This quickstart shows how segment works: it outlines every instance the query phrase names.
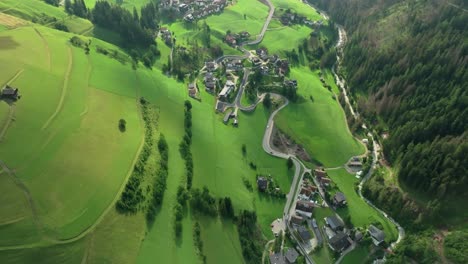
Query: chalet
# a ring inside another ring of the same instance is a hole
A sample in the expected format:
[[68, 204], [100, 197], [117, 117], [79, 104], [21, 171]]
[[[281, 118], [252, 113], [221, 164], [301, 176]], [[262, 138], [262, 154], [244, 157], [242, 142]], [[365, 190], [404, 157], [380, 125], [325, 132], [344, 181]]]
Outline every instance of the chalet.
[[19, 95], [19, 90], [8, 85], [5, 85], [1, 92], [1, 97], [4, 98], [13, 100], [17, 100], [20, 96]]
[[161, 37], [165, 42], [166, 44], [170, 45], [172, 42], [172, 35], [170, 31], [165, 27], [161, 27], [160, 31], [161, 33]]
[[279, 58], [279, 56], [275, 54], [271, 56], [270, 56], [268, 60], [269, 60], [269, 63], [273, 64], [277, 63], [276, 62]]
[[297, 88], [297, 80], [284, 80], [284, 83], [283, 81], [284, 86], [288, 87], [289, 88]]
[[245, 39], [247, 39], [251, 36], [249, 32], [245, 31], [243, 31], [239, 33], [240, 38]]
[[251, 59], [253, 65], [255, 66], [259, 66], [261, 64], [261, 60], [259, 58], [255, 57], [253, 57], [252, 60]]
[[328, 244], [331, 249], [337, 252], [341, 252], [345, 249], [349, 247], [351, 245], [348, 239], [348, 237], [345, 233], [339, 232], [329, 240]]
[[269, 73], [269, 67], [267, 66], [260, 66], [260, 73], [263, 75], [268, 75]]
[[326, 172], [323, 168], [317, 168], [319, 169], [315, 169], [314, 172], [315, 176], [318, 178], [327, 177], [327, 173]]
[[223, 112], [225, 107], [225, 103], [221, 101], [218, 100], [216, 106], [216, 111], [219, 112]]
[[212, 92], [216, 87], [216, 82], [217, 80], [211, 72], [207, 72], [204, 78], [204, 82], [206, 87], [206, 90]]
[[268, 59], [268, 50], [265, 48], [260, 48], [256, 50], [256, 52], [257, 56], [261, 59], [265, 61]]
[[296, 229], [299, 235], [299, 236], [303, 242], [307, 243], [312, 237], [309, 231], [303, 226], [298, 226], [297, 229]]
[[184, 18], [185, 21], [190, 22], [194, 21], [195, 19], [192, 13], [189, 13], [185, 15]]
[[346, 206], [347, 203], [345, 195], [341, 192], [337, 192], [333, 197], [333, 203], [334, 205], [339, 207]]
[[225, 85], [222, 90], [219, 94], [219, 97], [222, 98], [226, 98], [229, 94], [230, 93], [234, 90], [235, 86], [235, 85], [231, 80], [227, 80], [225, 84]]
[[360, 231], [356, 231], [354, 235], [354, 240], [358, 242], [358, 241], [362, 240], [363, 236], [363, 235]]
[[265, 191], [267, 189], [268, 185], [268, 181], [266, 177], [258, 177], [257, 180], [257, 185], [259, 190], [261, 191]]
[[238, 71], [243, 69], [243, 65], [242, 61], [238, 59], [233, 59], [235, 60], [226, 60], [224, 64], [225, 64], [226, 70], [227, 71]]
[[235, 37], [231, 35], [227, 35], [225, 38], [225, 42], [229, 45], [231, 46], [235, 46], [237, 43], [237, 41]]
[[193, 98], [195, 98], [197, 93], [197, 90], [196, 83], [189, 83], [188, 86], [189, 96]]
[[296, 261], [299, 256], [298, 252], [293, 248], [289, 248], [285, 254], [285, 258], [287, 262], [287, 263], [291, 264], [296, 262]]
[[375, 245], [377, 246], [384, 242], [385, 238], [385, 234], [384, 232], [373, 225], [370, 225], [368, 229], [368, 232], [371, 237], [374, 244]]
[[212, 72], [216, 70], [217, 66], [216, 62], [212, 61], [207, 61], [209, 62], [205, 62], [205, 68], [206, 68], [208, 72]]
[[362, 167], [362, 163], [360, 159], [358, 158], [360, 157], [354, 157], [348, 162], [348, 166], [358, 168]]
[[180, 4], [179, 4], [178, 8], [179, 12], [184, 13], [188, 11], [190, 7], [186, 4], [184, 3]]
[[296, 204], [296, 210], [304, 211], [305, 212], [312, 213], [313, 209], [315, 208], [315, 204], [313, 202], [307, 201], [298, 201]]
[[231, 117], [232, 111], [233, 110], [229, 110], [225, 115], [223, 120], [224, 124], [227, 124], [229, 121]]
[[302, 195], [307, 196], [305, 197], [310, 197], [311, 193], [312, 194], [311, 190], [305, 187], [302, 187], [300, 193]]
[[270, 264], [286, 264], [285, 259], [281, 252], [278, 253], [270, 254], [269, 258], [270, 260]]
[[286, 60], [284, 60], [278, 59], [275, 64], [276, 64], [277, 70], [277, 74], [281, 76], [282, 76], [288, 73], [289, 71], [289, 62]]
[[324, 218], [327, 225], [328, 226], [334, 231], [339, 231], [343, 230], [344, 226], [344, 224], [340, 218], [339, 218], [335, 215]]
[[304, 221], [304, 218], [300, 216], [296, 215], [292, 215], [290, 218], [290, 222], [293, 224], [297, 225], [301, 225]]

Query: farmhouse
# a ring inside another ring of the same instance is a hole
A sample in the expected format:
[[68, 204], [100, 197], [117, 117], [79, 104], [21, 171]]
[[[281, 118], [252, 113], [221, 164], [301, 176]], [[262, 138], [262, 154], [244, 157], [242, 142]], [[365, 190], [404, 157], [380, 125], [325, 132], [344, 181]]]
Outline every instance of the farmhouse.
[[360, 157], [353, 157], [349, 163], [348, 162], [348, 166], [353, 167], [359, 168], [362, 167], [362, 163], [359, 158]]
[[216, 106], [216, 111], [219, 112], [223, 112], [225, 107], [225, 103], [221, 101], [218, 100]]
[[303, 217], [296, 215], [292, 215], [290, 218], [290, 222], [296, 225], [301, 225], [303, 223], [304, 219]]
[[297, 227], [297, 231], [299, 235], [299, 236], [303, 242], [307, 243], [312, 237], [309, 231], [303, 226], [299, 226]]
[[341, 219], [339, 219], [336, 215], [332, 215], [334, 216], [326, 217], [325, 220], [326, 224], [334, 231], [336, 232], [337, 231], [343, 230], [344, 226], [344, 224]]
[[206, 88], [206, 90], [211, 92], [215, 89], [216, 85], [216, 80], [218, 80], [214, 77], [213, 73], [209, 72], [205, 74], [204, 81]]
[[384, 232], [373, 225], [370, 225], [368, 229], [368, 232], [371, 237], [374, 244], [375, 245], [377, 246], [384, 242], [385, 238], [385, 234]]
[[238, 71], [243, 69], [243, 65], [242, 61], [238, 59], [230, 60], [229, 59], [224, 62], [226, 70], [227, 71]]
[[19, 97], [19, 92], [17, 88], [14, 88], [8, 85], [4, 85], [6, 86], [2, 89], [1, 96], [3, 98], [14, 100], [17, 100]]
[[216, 70], [217, 66], [216, 62], [212, 61], [207, 61], [209, 62], [205, 62], [205, 66], [207, 70], [207, 71], [212, 72]]
[[297, 251], [293, 248], [289, 248], [285, 255], [285, 256], [287, 263], [295, 263], [299, 255]]
[[314, 173], [317, 178], [322, 177], [327, 177], [327, 175], [326, 171], [322, 168], [317, 168], [319, 169], [315, 169], [314, 172]]
[[309, 201], [298, 201], [296, 205], [296, 210], [304, 211], [305, 212], [312, 213], [313, 210], [315, 206], [315, 204]]
[[257, 182], [258, 189], [261, 191], [265, 191], [267, 189], [268, 185], [268, 180], [264, 177], [258, 177]]
[[222, 90], [219, 94], [219, 97], [222, 98], [226, 98], [233, 89], [234, 91], [235, 85], [231, 80], [227, 80], [225, 84], [225, 85]]
[[238, 43], [237, 42], [236, 38], [232, 35], [228, 35], [225, 37], [225, 41], [228, 45], [233, 46], [234, 46]]
[[338, 192], [334, 195], [333, 200], [333, 204], [336, 206], [343, 207], [341, 206], [346, 206], [347, 203], [345, 195], [342, 192]]
[[224, 124], [227, 124], [228, 123], [230, 118], [231, 118], [232, 110], [229, 110], [225, 115], [223, 120]]
[[329, 247], [333, 250], [337, 252], [341, 252], [345, 249], [350, 246], [350, 241], [349, 243], [348, 237], [345, 233], [339, 232], [329, 240]]
[[283, 257], [282, 253], [274, 253], [269, 256], [270, 262], [272, 264], [286, 264], [284, 256]]

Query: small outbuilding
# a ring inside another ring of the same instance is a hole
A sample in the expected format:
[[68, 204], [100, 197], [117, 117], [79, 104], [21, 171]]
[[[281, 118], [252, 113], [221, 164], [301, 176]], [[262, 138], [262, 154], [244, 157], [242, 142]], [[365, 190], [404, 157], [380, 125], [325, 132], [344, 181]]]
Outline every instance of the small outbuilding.
[[297, 259], [299, 255], [297, 251], [293, 248], [289, 248], [286, 253], [285, 256], [286, 261], [291, 264], [296, 262]]
[[334, 195], [333, 200], [333, 204], [336, 206], [341, 207], [346, 206], [347, 203], [345, 195], [341, 192], [338, 192]]
[[377, 246], [383, 243], [385, 239], [385, 233], [381, 230], [373, 225], [370, 225], [368, 229], [368, 232], [371, 237], [374, 244], [375, 245]]
[[1, 92], [1, 97], [4, 98], [13, 100], [17, 100], [19, 97], [19, 90], [8, 85], [5, 85]]

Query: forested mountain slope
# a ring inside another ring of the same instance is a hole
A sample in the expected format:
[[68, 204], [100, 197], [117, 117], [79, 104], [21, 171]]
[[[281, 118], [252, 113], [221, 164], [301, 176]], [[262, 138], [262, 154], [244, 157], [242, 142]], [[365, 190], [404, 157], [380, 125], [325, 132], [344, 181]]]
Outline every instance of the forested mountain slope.
[[[361, 0], [316, 0], [311, 1], [328, 12], [335, 19], [347, 28], [349, 40], [344, 52], [344, 69], [352, 93], [357, 100], [358, 110], [381, 132], [388, 130], [390, 136], [383, 141], [385, 156], [397, 169], [400, 183], [407, 189], [427, 197], [422, 221], [438, 222], [447, 204], [467, 198], [468, 178], [468, 144], [467, 139], [468, 107], [468, 14], [465, 1], [406, 1], [384, 0], [379, 1]], [[421, 222], [421, 215], [410, 212], [419, 210], [404, 208], [406, 198], [396, 194], [379, 201], [389, 212], [411, 219], [410, 223]], [[380, 192], [394, 192], [381, 186], [368, 191], [368, 195], [377, 199]]]

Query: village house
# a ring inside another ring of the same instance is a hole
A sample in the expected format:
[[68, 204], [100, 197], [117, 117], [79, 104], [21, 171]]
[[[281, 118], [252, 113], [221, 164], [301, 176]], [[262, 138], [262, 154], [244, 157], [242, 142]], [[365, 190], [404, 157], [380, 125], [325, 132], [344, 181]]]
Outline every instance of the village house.
[[265, 48], [258, 48], [256, 51], [257, 56], [264, 61], [268, 60], [268, 50]]
[[244, 66], [241, 60], [237, 59], [226, 59], [224, 62], [225, 67], [226, 71], [238, 71], [242, 70]]
[[337, 192], [333, 197], [333, 201], [332, 201], [335, 206], [341, 207], [346, 206], [347, 203], [345, 195], [341, 192]]
[[290, 222], [293, 224], [297, 225], [301, 225], [303, 223], [304, 219], [303, 217], [296, 215], [292, 215], [290, 218]]
[[234, 82], [230, 81], [232, 80], [227, 80], [221, 92], [219, 93], [219, 97], [225, 99], [226, 99], [229, 94], [234, 90], [235, 86]]
[[167, 27], [161, 27], [160, 29], [161, 37], [167, 45], [171, 45], [172, 43], [172, 35], [170, 31], [169, 31]]
[[325, 219], [326, 225], [330, 227], [334, 232], [343, 230], [344, 226], [344, 224], [341, 219], [340, 219], [335, 215], [324, 218]]
[[225, 37], [225, 41], [228, 45], [232, 46], [236, 46], [237, 42], [236, 38], [232, 35], [228, 34], [230, 35], [228, 35]]
[[205, 63], [205, 67], [208, 72], [212, 72], [216, 70], [217, 66], [217, 65], [215, 61], [208, 61], [206, 62]]
[[20, 95], [19, 94], [19, 90], [8, 85], [5, 85], [1, 92], [1, 97], [6, 99], [15, 100], [19, 99]]
[[351, 245], [346, 234], [341, 232], [338, 232], [337, 234], [330, 239], [329, 240], [328, 244], [331, 249], [337, 252], [341, 252], [347, 248]]
[[217, 79], [214, 77], [213, 73], [209, 72], [205, 74], [204, 80], [205, 86], [207, 91], [212, 92], [214, 91], [216, 87], [216, 83]]
[[360, 159], [358, 158], [360, 157], [353, 157], [348, 164], [349, 167], [360, 168], [362, 167], [362, 163]]
[[260, 73], [263, 75], [268, 75], [269, 73], [269, 67], [267, 66], [262, 66], [264, 65], [260, 66]]
[[258, 58], [257, 57], [253, 57], [251, 60], [253, 65], [256, 66], [262, 65], [261, 64], [261, 60]]
[[243, 31], [239, 33], [240, 38], [245, 39], [247, 39], [251, 36], [249, 32], [245, 31]]
[[216, 108], [215, 106], [217, 112], [223, 112], [225, 107], [225, 103], [221, 101], [218, 100], [216, 106]]
[[285, 258], [287, 263], [290, 264], [295, 263], [297, 259], [299, 256], [298, 252], [293, 248], [289, 248], [285, 254]]
[[385, 234], [384, 232], [373, 225], [370, 225], [368, 229], [368, 232], [371, 237], [374, 244], [374, 245], [378, 246], [384, 242], [385, 238]]
[[279, 59], [275, 62], [277, 71], [276, 69], [278, 75], [282, 76], [286, 75], [289, 71], [289, 64], [288, 60], [284, 59], [283, 60]]
[[298, 226], [296, 229], [300, 238], [304, 243], [308, 243], [309, 241], [312, 237], [310, 233], [307, 229], [306, 227], [302, 226]]
[[265, 177], [262, 176], [257, 178], [257, 185], [259, 190], [263, 192], [266, 191], [266, 190], [268, 186], [268, 181], [266, 177]]
[[297, 88], [297, 80], [284, 80], [284, 83], [283, 81], [284, 86], [288, 87], [289, 88]]
[[197, 94], [197, 90], [196, 83], [189, 83], [188, 86], [189, 96], [193, 98], [195, 98]]
[[276, 253], [270, 254], [269, 258], [270, 260], [270, 264], [286, 264], [285, 259], [281, 252]]

